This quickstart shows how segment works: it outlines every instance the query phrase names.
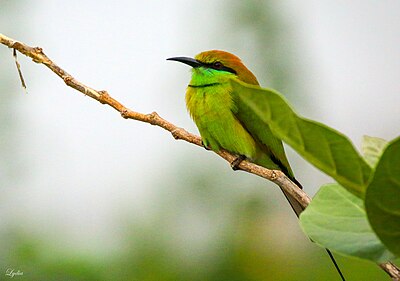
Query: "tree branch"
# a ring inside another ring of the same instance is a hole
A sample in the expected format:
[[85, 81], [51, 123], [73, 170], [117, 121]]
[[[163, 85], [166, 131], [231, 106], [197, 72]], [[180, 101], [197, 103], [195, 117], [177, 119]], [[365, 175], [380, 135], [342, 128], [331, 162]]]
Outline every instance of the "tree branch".
[[[35, 62], [46, 66], [63, 80], [67, 85], [84, 94], [102, 103], [110, 106], [119, 112], [124, 119], [132, 119], [158, 126], [170, 132], [175, 139], [189, 142], [202, 147], [201, 138], [188, 132], [182, 128], [178, 127], [159, 116], [156, 112], [145, 114], [134, 111], [126, 107], [118, 101], [113, 98], [105, 91], [99, 91], [89, 87], [78, 81], [72, 76], [46, 56], [41, 47], [31, 47], [23, 43], [19, 42], [0, 34], [0, 43], [17, 50], [21, 53], [31, 58]], [[270, 170], [252, 163], [244, 159], [238, 166], [241, 170], [260, 176], [275, 183], [281, 187], [291, 195], [305, 208], [311, 200], [306, 193], [299, 188], [282, 172], [278, 170]], [[231, 163], [237, 156], [225, 151], [220, 151], [217, 154], [226, 160]]]
[[393, 281], [399, 281], [400, 279], [400, 270], [396, 265], [391, 262], [385, 262], [387, 263], [382, 263], [378, 265], [390, 276]]
[[[155, 112], [148, 114], [136, 112], [128, 108], [110, 96], [107, 91], [99, 91], [89, 87], [77, 80], [63, 69], [56, 64], [46, 56], [41, 47], [31, 47], [23, 43], [10, 38], [0, 33], [0, 43], [20, 52], [26, 56], [31, 58], [35, 62], [46, 66], [63, 80], [65, 84], [103, 104], [108, 105], [120, 113], [123, 118], [136, 120], [160, 127], [170, 132], [175, 139], [185, 141], [203, 147], [200, 137], [190, 133], [184, 129], [177, 126], [162, 118]], [[303, 207], [307, 207], [311, 200], [307, 194], [295, 184], [282, 172], [278, 170], [271, 170], [257, 165], [244, 159], [237, 167], [244, 171], [248, 172], [266, 179], [272, 181], [296, 199]], [[378, 265], [388, 273], [392, 280], [400, 280], [400, 269], [393, 264], [389, 262]], [[230, 163], [235, 160], [237, 156], [223, 150], [216, 153]]]

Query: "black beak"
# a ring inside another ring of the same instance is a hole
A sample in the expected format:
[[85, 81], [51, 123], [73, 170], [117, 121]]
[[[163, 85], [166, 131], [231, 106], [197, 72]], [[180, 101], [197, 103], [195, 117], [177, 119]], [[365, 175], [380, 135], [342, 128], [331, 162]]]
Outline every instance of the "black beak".
[[173, 58], [169, 58], [166, 60], [176, 61], [192, 66], [194, 68], [200, 67], [203, 65], [200, 62], [192, 58], [186, 57], [171, 57]]

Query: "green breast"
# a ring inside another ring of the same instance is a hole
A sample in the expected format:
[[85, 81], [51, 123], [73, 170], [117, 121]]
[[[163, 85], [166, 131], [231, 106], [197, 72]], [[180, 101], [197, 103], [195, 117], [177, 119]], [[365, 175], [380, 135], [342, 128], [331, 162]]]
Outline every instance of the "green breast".
[[198, 128], [205, 145], [216, 152], [222, 148], [236, 154], [244, 155], [251, 159], [255, 157], [256, 151], [256, 145], [254, 140], [237, 119], [234, 114], [236, 107], [231, 96], [231, 87], [229, 83], [215, 83], [217, 84], [208, 85], [201, 87], [193, 87], [189, 86], [186, 93], [186, 105], [191, 116]]

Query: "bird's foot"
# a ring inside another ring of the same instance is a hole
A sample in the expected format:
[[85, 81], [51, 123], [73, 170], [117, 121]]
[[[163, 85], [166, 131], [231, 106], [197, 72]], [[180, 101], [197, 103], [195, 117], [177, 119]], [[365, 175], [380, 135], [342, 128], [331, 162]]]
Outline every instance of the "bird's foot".
[[207, 146], [205, 144], [202, 140], [201, 142], [203, 147], [207, 150], [211, 150], [212, 149]]
[[247, 158], [243, 155], [240, 155], [234, 159], [231, 163], [231, 167], [234, 171], [239, 170], [240, 170], [239, 166], [242, 161], [246, 159]]

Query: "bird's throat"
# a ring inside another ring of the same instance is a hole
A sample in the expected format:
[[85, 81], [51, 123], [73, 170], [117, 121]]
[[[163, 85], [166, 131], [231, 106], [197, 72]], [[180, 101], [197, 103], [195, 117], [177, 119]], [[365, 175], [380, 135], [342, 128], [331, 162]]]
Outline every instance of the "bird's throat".
[[218, 87], [222, 84], [226, 83], [234, 74], [222, 71], [218, 71], [211, 68], [199, 67], [197, 68], [193, 68], [192, 71], [192, 75], [191, 80], [188, 86], [190, 88], [209, 88], [214, 86], [218, 86]]

